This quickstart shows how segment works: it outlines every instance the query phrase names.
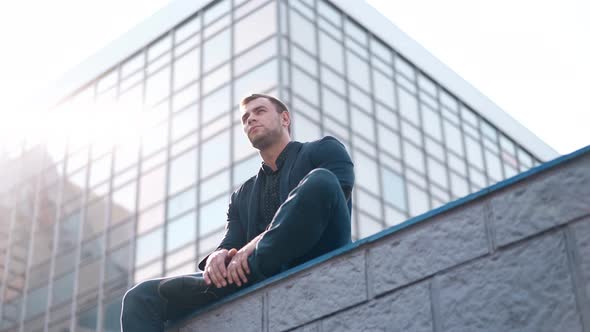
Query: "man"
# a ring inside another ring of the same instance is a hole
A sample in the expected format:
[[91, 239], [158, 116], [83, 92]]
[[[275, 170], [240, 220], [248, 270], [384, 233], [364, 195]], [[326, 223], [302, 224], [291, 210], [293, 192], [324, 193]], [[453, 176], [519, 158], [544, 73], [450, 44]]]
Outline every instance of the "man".
[[121, 318], [123, 331], [162, 331], [166, 320], [176, 319], [216, 299], [239, 290], [242, 286], [252, 284], [347, 244], [351, 242], [350, 214], [351, 208], [351, 194], [354, 182], [353, 164], [343, 145], [331, 136], [317, 141], [306, 143], [291, 141], [290, 132], [291, 117], [287, 107], [279, 100], [269, 95], [253, 94], [241, 100], [243, 129], [253, 146], [258, 149], [263, 162], [258, 174], [247, 181], [231, 195], [225, 236], [218, 248], [198, 264], [203, 273], [151, 280], [140, 283], [125, 294]]

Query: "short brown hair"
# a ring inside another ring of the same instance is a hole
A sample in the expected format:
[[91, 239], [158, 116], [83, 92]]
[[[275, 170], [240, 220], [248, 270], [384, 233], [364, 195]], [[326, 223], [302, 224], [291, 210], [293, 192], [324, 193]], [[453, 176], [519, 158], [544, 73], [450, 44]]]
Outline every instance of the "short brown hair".
[[[275, 97], [270, 95], [257, 93], [255, 93], [247, 96], [243, 98], [240, 102], [240, 107], [244, 107], [250, 102], [256, 99], [260, 98], [264, 98], [268, 100], [273, 104], [275, 108], [278, 113], [288, 112], [289, 110], [285, 104], [282, 101]], [[288, 130], [288, 132], [291, 133], [291, 128], [289, 123]]]

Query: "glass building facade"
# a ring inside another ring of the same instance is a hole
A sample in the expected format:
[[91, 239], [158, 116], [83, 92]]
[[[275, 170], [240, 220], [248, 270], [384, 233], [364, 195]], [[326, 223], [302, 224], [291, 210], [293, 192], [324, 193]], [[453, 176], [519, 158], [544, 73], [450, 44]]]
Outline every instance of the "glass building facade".
[[360, 239], [535, 166], [541, 159], [460, 98], [329, 0], [223, 0], [210, 2], [171, 29], [76, 90], [50, 111], [62, 122], [71, 121], [63, 132], [11, 150], [0, 166], [2, 185], [0, 196], [0, 331], [118, 331], [121, 299], [125, 291], [140, 280], [195, 271], [197, 261], [217, 246], [223, 234], [229, 194], [259, 169], [261, 160], [242, 132], [238, 103], [242, 96], [255, 91], [278, 95], [292, 110], [294, 140], [308, 141], [332, 134], [345, 144], [354, 161], [357, 179], [353, 197], [353, 238]]

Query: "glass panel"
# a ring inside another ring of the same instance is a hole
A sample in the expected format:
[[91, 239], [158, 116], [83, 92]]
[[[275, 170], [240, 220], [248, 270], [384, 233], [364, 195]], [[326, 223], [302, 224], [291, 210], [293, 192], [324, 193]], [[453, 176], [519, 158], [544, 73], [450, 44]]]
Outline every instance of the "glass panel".
[[180, 193], [168, 200], [167, 218], [170, 219], [195, 207], [196, 201], [196, 188], [193, 187], [181, 193]]
[[321, 131], [319, 125], [303, 116], [298, 116], [294, 122], [294, 136], [298, 141], [303, 142], [307, 142], [315, 140], [321, 138]]
[[230, 109], [230, 90], [229, 86], [226, 86], [208, 96], [203, 99], [202, 104], [202, 110], [201, 114], [202, 118], [202, 123], [205, 124], [217, 117], [226, 112]]
[[336, 9], [329, 3], [326, 1], [318, 1], [318, 10], [321, 15], [329, 20], [338, 26], [342, 25], [341, 24], [341, 19], [340, 12]]
[[405, 156], [405, 160], [406, 164], [410, 166], [419, 172], [424, 173], [424, 155], [422, 151], [404, 139], [403, 144], [404, 152]]
[[146, 211], [142, 212], [139, 217], [138, 224], [138, 233], [142, 233], [152, 229], [157, 226], [163, 223], [164, 217], [164, 210], [162, 204], [158, 204], [158, 205]]
[[167, 241], [166, 245], [167, 247], [167, 251], [171, 251], [191, 242], [194, 242], [196, 238], [196, 214], [197, 213], [193, 212], [183, 216], [178, 219], [171, 222], [167, 225]]
[[135, 265], [138, 266], [142, 265], [145, 263], [162, 255], [163, 245], [163, 232], [162, 228], [158, 228], [158, 229], [154, 231], [144, 235], [140, 236], [137, 241], [136, 252], [136, 258]]
[[400, 104], [400, 112], [402, 116], [409, 120], [416, 125], [419, 125], [419, 121], [418, 106], [416, 97], [408, 92], [404, 89], [398, 87], [398, 91]]
[[170, 162], [170, 176], [168, 190], [169, 193], [174, 193], [179, 190], [195, 183], [197, 178], [197, 149], [193, 149], [177, 157]]
[[187, 105], [192, 104], [191, 107], [196, 107], [195, 102], [199, 96], [199, 83], [197, 82], [185, 88], [180, 91], [173, 96], [173, 107], [172, 112], [176, 112], [186, 107]]
[[201, 49], [197, 48], [193, 50], [176, 59], [174, 65], [174, 89], [177, 89], [198, 78], [199, 74], [200, 58], [200, 50]]
[[105, 261], [105, 266], [106, 270], [105, 279], [106, 277], [105, 283], [118, 283], [127, 284], [127, 281], [130, 269], [129, 267], [129, 263], [131, 256], [131, 248], [128, 244], [108, 254]]
[[460, 132], [458, 128], [446, 120], [443, 121], [444, 133], [447, 148], [455, 152], [461, 156], [463, 156], [463, 146]]
[[73, 291], [74, 275], [74, 271], [66, 274], [62, 276], [55, 279], [53, 285], [53, 290], [52, 305], [54, 305], [62, 303], [69, 299], [71, 299]]
[[78, 232], [81, 220], [80, 210], [74, 213], [63, 218], [60, 223], [59, 228], [60, 230], [58, 246], [58, 252], [62, 252], [75, 246], [78, 240]]
[[227, 0], [220, 0], [222, 1], [218, 1], [206, 9], [204, 17], [204, 23], [205, 25], [209, 24], [214, 21], [221, 16], [229, 11], [231, 7], [231, 1]]
[[386, 202], [398, 208], [403, 211], [407, 210], [406, 209], [405, 182], [400, 175], [385, 168], [382, 168], [383, 193], [383, 197]]
[[277, 54], [277, 42], [275, 38], [271, 38], [271, 39], [259, 45], [245, 53], [234, 59], [234, 70], [236, 77], [254, 66], [267, 60], [273, 56]]
[[166, 67], [157, 73], [149, 77], [148, 78], [146, 84], [146, 105], [152, 105], [168, 96], [170, 92], [170, 67]]
[[77, 330], [82, 332], [87, 331], [92, 331], [96, 330], [97, 324], [97, 315], [98, 317], [97, 309], [99, 309], [95, 306], [90, 309], [83, 312], [78, 315], [77, 324]]
[[205, 178], [215, 172], [229, 165], [230, 160], [229, 143], [229, 132], [225, 132], [202, 144], [201, 167], [201, 178]]
[[493, 153], [486, 149], [484, 149], [487, 168], [488, 173], [490, 177], [494, 179], [496, 181], [502, 180], [503, 179], [502, 168], [501, 162], [499, 157], [497, 154]]
[[470, 137], [466, 135], [465, 139], [468, 161], [472, 164], [476, 166], [480, 169], [484, 169], [484, 167], [481, 144]]
[[401, 158], [400, 146], [399, 135], [379, 124], [378, 127], [379, 143], [382, 150], [385, 151], [398, 158]]
[[358, 186], [361, 186], [367, 189], [371, 192], [375, 194], [379, 194], [379, 189], [377, 177], [378, 172], [376, 162], [370, 158], [359, 151], [355, 149], [354, 158], [356, 176], [357, 180], [355, 181]]
[[203, 70], [206, 72], [216, 66], [221, 64], [226, 61], [230, 59], [230, 43], [231, 33], [230, 29], [226, 29], [205, 42], [203, 48]]
[[78, 278], [78, 294], [83, 294], [95, 289], [98, 288], [99, 278], [101, 271], [101, 262], [99, 258], [93, 262], [84, 265], [80, 267]]
[[338, 95], [334, 93], [330, 90], [323, 86], [322, 91], [323, 110], [334, 118], [344, 124], [348, 124], [347, 107], [345, 99]]
[[427, 158], [428, 168], [428, 173], [430, 181], [435, 183], [447, 189], [448, 185], [446, 173], [446, 169], [444, 165], [432, 158]]
[[200, 222], [199, 236], [202, 236], [212, 232], [212, 231], [223, 228], [227, 220], [228, 198], [224, 196], [219, 198], [212, 202], [202, 206], [199, 212], [199, 224]]
[[168, 255], [166, 261], [166, 269], [168, 270], [177, 266], [183, 263], [191, 261], [193, 270], [188, 273], [194, 272], [194, 270], [196, 247], [194, 243], [178, 251]]
[[47, 286], [37, 288], [29, 291], [27, 295], [26, 314], [25, 319], [28, 319], [39, 314], [43, 313], [46, 309], [47, 302], [48, 290]]
[[140, 182], [140, 202], [139, 206], [141, 210], [163, 199], [165, 195], [165, 184], [166, 176], [165, 167], [160, 167], [155, 170], [149, 173], [142, 175]]
[[217, 69], [212, 72], [208, 73], [202, 80], [202, 86], [203, 92], [202, 90], [203, 95], [204, 95], [214, 90], [224, 84], [229, 82], [230, 78], [230, 68], [229, 63]]
[[276, 33], [277, 24], [276, 17], [276, 3], [270, 2], [269, 4], [255, 11], [246, 17], [235, 23], [234, 38], [234, 50], [236, 54], [241, 52], [247, 48], [264, 39]]
[[423, 124], [424, 132], [432, 136], [438, 140], [442, 141], [442, 137], [441, 120], [439, 114], [434, 110], [428, 107], [423, 105], [422, 107]]
[[347, 34], [355, 39], [355, 40], [363, 45], [367, 45], [367, 37], [366, 33], [359, 25], [352, 21], [348, 19], [346, 20], [345, 21], [345, 30]]
[[411, 216], [416, 216], [429, 210], [429, 203], [427, 194], [422, 190], [415, 186], [409, 183], [408, 188], [408, 193], [409, 211]]
[[121, 310], [122, 298], [117, 298], [105, 304], [103, 323], [103, 327], [106, 332], [118, 332], [121, 330], [120, 323], [120, 316]]
[[166, 122], [154, 127], [149, 129], [143, 136], [143, 144], [142, 155], [146, 156], [162, 148], [166, 145], [167, 141], [168, 127], [168, 123]]
[[278, 81], [278, 63], [276, 60], [272, 60], [241, 77], [235, 81], [234, 96], [234, 100], [236, 103], [245, 96], [255, 92], [263, 92], [277, 85]]
[[376, 70], [373, 70], [374, 89], [374, 93], [376, 98], [384, 103], [388, 106], [392, 108], [396, 108], [394, 84], [392, 80]]
[[294, 10], [290, 10], [290, 31], [292, 40], [300, 46], [313, 54], [316, 54], [316, 50], [315, 29], [313, 25], [310, 21], [306, 19]]
[[256, 175], [261, 166], [261, 161], [260, 156], [256, 155], [234, 166], [233, 171], [233, 175], [234, 187], [241, 184], [253, 176]]
[[229, 170], [228, 170], [207, 179], [200, 183], [200, 203], [205, 202], [214, 197], [229, 190], [230, 185]]
[[358, 134], [367, 138], [372, 141], [376, 140], [375, 139], [375, 130], [374, 123], [373, 119], [369, 115], [355, 107], [351, 107], [351, 117], [352, 127], [354, 131]]
[[453, 172], [450, 173], [451, 185], [451, 190], [452, 194], [456, 197], [461, 197], [465, 196], [469, 194], [469, 190], [468, 185], [466, 179], [458, 175]]
[[85, 240], [100, 233], [105, 229], [106, 221], [106, 212], [107, 202], [106, 198], [102, 198], [90, 203], [87, 207], [86, 213], [86, 217], [84, 222], [83, 235], [83, 240]]
[[318, 85], [317, 81], [301, 71], [293, 67], [292, 73], [293, 87], [293, 91], [310, 103], [314, 105], [319, 105], [319, 98]]
[[347, 73], [349, 80], [362, 88], [366, 91], [371, 91], [370, 87], [369, 72], [369, 68], [368, 63], [351, 52], [347, 50]]
[[323, 32], [319, 33], [320, 52], [319, 56], [321, 61], [325, 64], [331, 67], [341, 73], [345, 72], [344, 71], [344, 64], [343, 51], [342, 44], [338, 42], [332, 38], [327, 34]]

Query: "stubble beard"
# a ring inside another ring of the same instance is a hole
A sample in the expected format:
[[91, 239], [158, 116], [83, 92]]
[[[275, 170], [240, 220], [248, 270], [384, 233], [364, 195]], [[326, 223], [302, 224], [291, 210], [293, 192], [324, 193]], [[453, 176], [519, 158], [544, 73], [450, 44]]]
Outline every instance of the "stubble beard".
[[256, 137], [252, 138], [249, 137], [249, 141], [250, 139], [252, 145], [255, 149], [262, 150], [266, 149], [274, 143], [278, 141], [281, 136], [281, 132], [280, 127], [279, 129], [271, 130]]

